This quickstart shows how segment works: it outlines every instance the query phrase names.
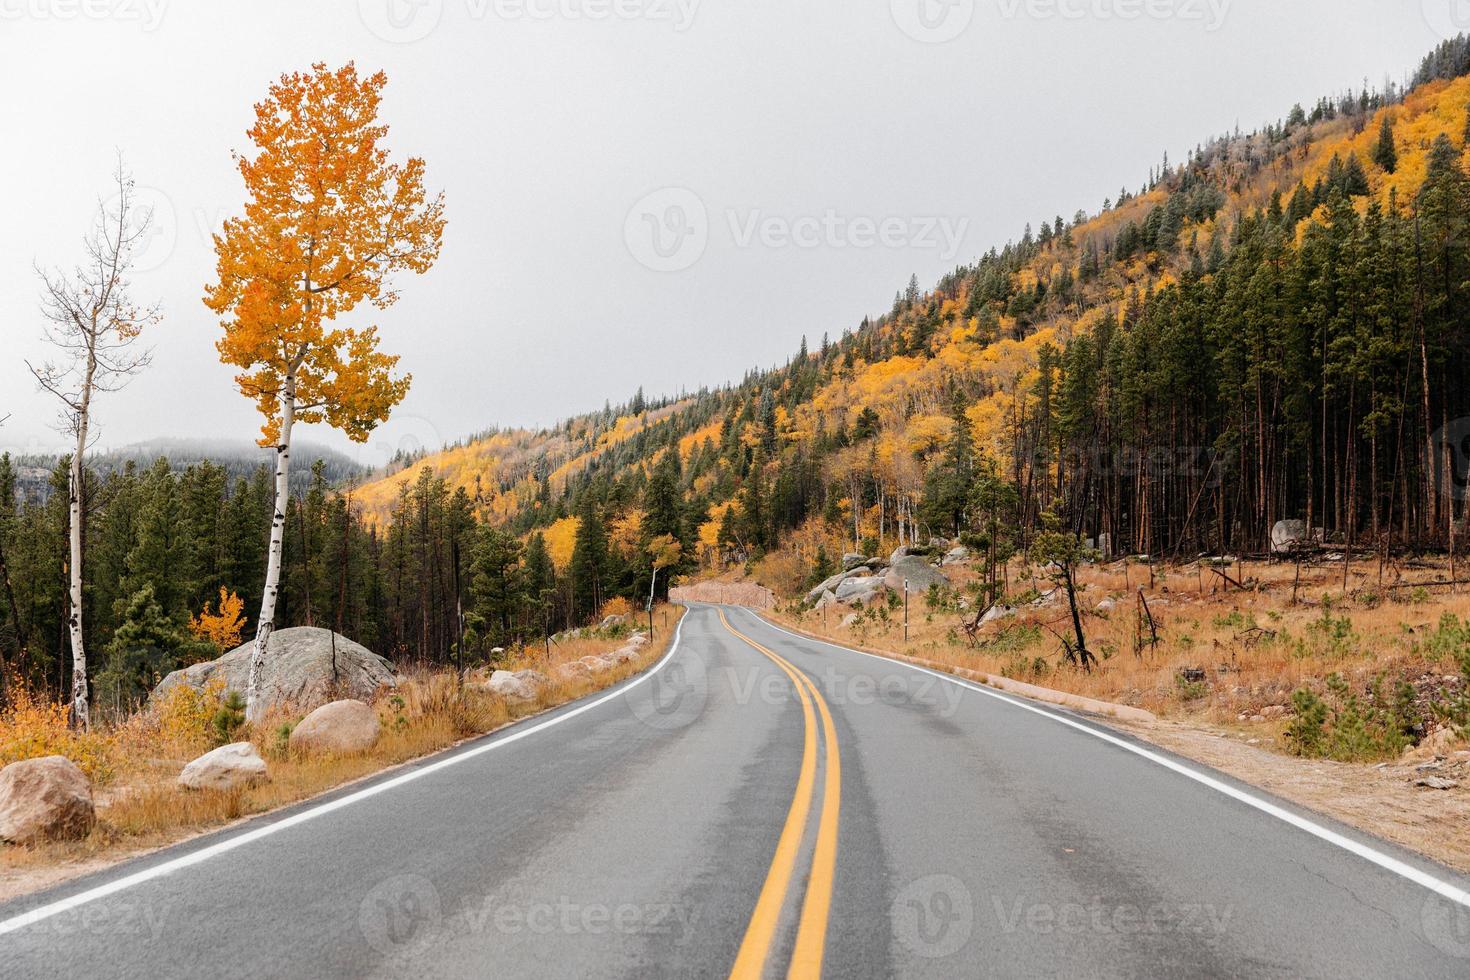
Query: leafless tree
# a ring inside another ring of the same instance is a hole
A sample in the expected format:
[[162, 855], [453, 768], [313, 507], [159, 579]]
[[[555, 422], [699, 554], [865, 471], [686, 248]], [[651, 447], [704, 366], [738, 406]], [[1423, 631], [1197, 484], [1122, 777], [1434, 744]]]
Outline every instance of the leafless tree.
[[136, 204], [134, 183], [120, 159], [114, 175], [117, 190], [109, 200], [99, 202], [96, 222], [84, 240], [85, 257], [70, 273], [36, 266], [42, 285], [41, 312], [46, 323], [42, 338], [56, 351], [55, 358], [40, 365], [27, 364], [42, 389], [61, 401], [60, 429], [75, 439], [69, 473], [69, 633], [73, 659], [72, 724], [83, 729], [91, 727], [83, 623], [83, 552], [85, 509], [85, 454], [94, 431], [93, 401], [96, 394], [117, 391], [149, 363], [149, 351], [135, 344], [143, 330], [161, 320], [160, 305], [138, 306], [129, 297], [129, 274], [136, 246], [145, 241], [153, 215]]

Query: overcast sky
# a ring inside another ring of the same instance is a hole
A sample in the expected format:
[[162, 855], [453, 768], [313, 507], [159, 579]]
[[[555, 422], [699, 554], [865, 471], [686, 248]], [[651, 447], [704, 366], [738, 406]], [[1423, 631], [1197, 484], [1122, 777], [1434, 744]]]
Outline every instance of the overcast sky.
[[[209, 230], [240, 207], [242, 188], [229, 151], [243, 148], [252, 106], [275, 76], [320, 61], [388, 71], [384, 113], [394, 154], [425, 157], [431, 187], [446, 191], [449, 222], [440, 262], [427, 275], [401, 280], [402, 302], [379, 317], [385, 345], [415, 377], [411, 394], [359, 458], [375, 464], [396, 446], [452, 440], [493, 425], [541, 425], [630, 396], [641, 384], [651, 395], [719, 384], [788, 358], [804, 333], [814, 343], [884, 309], [913, 272], [924, 284], [1050, 216], [1094, 209], [1125, 184], [1135, 190], [1166, 150], [1177, 161], [1208, 135], [1280, 118], [1293, 102], [1406, 75], [1441, 38], [1470, 25], [1470, 4], [1457, 0], [342, 0], [0, 0], [0, 417], [0, 446], [33, 451], [60, 447], [53, 405], [37, 392], [22, 360], [43, 358], [33, 263], [73, 263], [119, 150], [155, 208], [157, 230], [135, 279], [136, 298], [162, 300], [166, 320], [151, 334], [155, 363], [123, 393], [103, 396], [97, 410], [105, 447], [166, 435], [252, 437], [259, 423], [212, 348], [220, 328], [199, 299], [214, 270]], [[307, 438], [347, 446], [338, 435], [307, 430]]]

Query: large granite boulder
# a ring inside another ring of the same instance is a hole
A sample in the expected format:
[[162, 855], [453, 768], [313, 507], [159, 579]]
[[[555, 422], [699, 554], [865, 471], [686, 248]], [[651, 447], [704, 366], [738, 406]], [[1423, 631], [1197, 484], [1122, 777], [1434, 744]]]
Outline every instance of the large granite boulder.
[[824, 580], [808, 592], [807, 597], [808, 601], [815, 603], [827, 592], [835, 592], [843, 582], [850, 579], [871, 575], [871, 569], [865, 566], [858, 566], [835, 574]]
[[49, 840], [76, 839], [86, 836], [94, 827], [96, 819], [90, 784], [86, 776], [74, 763], [62, 756], [48, 756], [11, 763], [0, 770], [0, 841], [23, 845]]
[[311, 712], [293, 728], [288, 743], [292, 750], [309, 754], [348, 755], [367, 751], [376, 744], [380, 735], [381, 726], [377, 714], [366, 704], [360, 700], [344, 699], [320, 706]]
[[1302, 546], [1308, 541], [1308, 529], [1305, 521], [1297, 519], [1277, 521], [1271, 531], [1271, 545], [1273, 553], [1286, 553]]
[[884, 588], [884, 579], [880, 576], [858, 576], [844, 580], [835, 592], [836, 601], [843, 604], [855, 605], [860, 604], [865, 605], [880, 598]]
[[226, 791], [249, 787], [269, 780], [266, 764], [253, 744], [248, 741], [221, 746], [191, 761], [182, 771], [176, 782], [185, 789]]
[[[263, 710], [290, 706], [307, 710], [344, 697], [368, 702], [382, 689], [397, 686], [390, 662], [359, 644], [329, 630], [313, 627], [293, 627], [272, 632], [262, 670], [259, 697]], [[156, 702], [179, 684], [202, 690], [215, 681], [222, 681], [226, 690], [246, 693], [253, 642], [244, 644], [217, 659], [172, 672], [153, 690], [152, 699]]]
[[948, 586], [949, 578], [923, 558], [911, 555], [900, 558], [892, 563], [883, 580], [887, 587], [896, 592], [902, 592], [906, 580], [910, 594], [926, 592], [931, 585]]
[[[533, 669], [525, 669], [514, 672], [499, 669], [493, 672], [486, 686], [492, 692], [508, 700], [521, 702], [534, 700], [548, 683], [546, 676], [540, 672]], [[618, 660], [612, 659], [612, 664], [616, 664]]]

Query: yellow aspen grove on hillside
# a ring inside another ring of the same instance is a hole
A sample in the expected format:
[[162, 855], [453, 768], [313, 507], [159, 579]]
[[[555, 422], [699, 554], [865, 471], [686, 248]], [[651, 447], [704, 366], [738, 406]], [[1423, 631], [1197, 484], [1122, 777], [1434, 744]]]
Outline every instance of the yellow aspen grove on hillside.
[[352, 62], [335, 71], [318, 62], [310, 71], [283, 75], [255, 108], [256, 121], [247, 134], [259, 152], [235, 156], [248, 193], [243, 216], [229, 219], [215, 240], [218, 282], [206, 288], [205, 304], [221, 317], [225, 335], [216, 343], [222, 361], [240, 369], [235, 382], [263, 415], [261, 445], [276, 448], [275, 502], [262, 602], [247, 689], [247, 717], [257, 717], [257, 686], [273, 625], [282, 557], [292, 427], [298, 422], [326, 422], [361, 443], [405, 396], [411, 378], [392, 374], [398, 358], [379, 351], [376, 326], [340, 327], [335, 321], [365, 301], [382, 310], [397, 301], [388, 279], [396, 271], [425, 272], [438, 257], [445, 222], [443, 197], [426, 195], [422, 159], [392, 164], [383, 143], [388, 128], [376, 121], [386, 74], [360, 78]]

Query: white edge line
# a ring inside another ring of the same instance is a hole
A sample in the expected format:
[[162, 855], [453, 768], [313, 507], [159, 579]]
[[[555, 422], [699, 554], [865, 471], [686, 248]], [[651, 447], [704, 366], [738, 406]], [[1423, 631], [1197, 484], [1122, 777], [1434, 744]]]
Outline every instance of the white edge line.
[[593, 701], [487, 743], [452, 755], [430, 764], [238, 835], [188, 854], [0, 921], [0, 935], [4, 935], [114, 894], [208, 860], [253, 842], [406, 784], [440, 770], [505, 746], [591, 710], [623, 694], [655, 675], [678, 651], [684, 620], [681, 615], [669, 650], [656, 664], [627, 683]]
[[953, 675], [792, 632], [753, 612], [766, 625], [791, 637], [918, 671], [999, 700], [1095, 737], [1184, 776], [1308, 833], [1463, 906], [1470, 907], [1470, 892], [1309, 819], [1167, 757], [1121, 738], [1012, 696], [964, 680]]

